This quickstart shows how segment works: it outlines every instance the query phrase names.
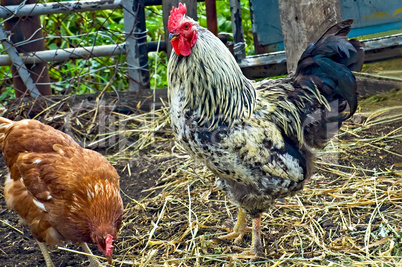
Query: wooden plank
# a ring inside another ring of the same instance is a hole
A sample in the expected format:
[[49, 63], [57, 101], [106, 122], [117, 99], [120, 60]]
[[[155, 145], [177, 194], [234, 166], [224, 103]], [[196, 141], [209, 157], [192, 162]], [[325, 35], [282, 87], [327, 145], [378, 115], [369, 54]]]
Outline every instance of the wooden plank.
[[250, 13], [253, 27], [252, 27], [255, 51], [256, 54], [261, 54], [276, 51], [284, 50], [283, 43], [283, 38], [280, 17], [278, 0], [250, 0]]
[[[374, 34], [394, 30], [398, 30], [402, 29], [402, 14], [400, 1], [387, 1], [385, 5], [383, 0], [374, 0], [370, 1], [364, 0], [339, 0], [341, 17], [340, 20], [350, 19], [354, 19], [354, 23], [348, 36], [353, 37]], [[250, 8], [253, 27], [253, 31], [255, 50], [257, 54], [265, 53], [267, 52], [284, 50], [283, 43], [282, 29], [279, 14], [279, 7], [278, 0], [250, 0]], [[299, 15], [304, 15], [300, 13]]]
[[[10, 18], [4, 21], [4, 29], [11, 32], [10, 40], [12, 44], [16, 46], [18, 53], [28, 53], [34, 51], [42, 51], [46, 49], [45, 46], [41, 23], [39, 16], [26, 16], [22, 18], [16, 17]], [[42, 95], [48, 95], [52, 94], [47, 64], [46, 62], [39, 62], [35, 64], [27, 64], [26, 69], [31, 77], [37, 88]], [[33, 92], [31, 87], [28, 90], [26, 83], [29, 79], [22, 80], [19, 74], [20, 69], [17, 69], [15, 65], [12, 65], [13, 83], [15, 91], [17, 97]], [[24, 4], [36, 4], [38, 0], [1, 0], [1, 5], [4, 6]], [[31, 40], [29, 42], [23, 43], [28, 40]]]
[[[239, 64], [244, 74], [250, 79], [255, 79], [264, 78], [272, 76], [283, 75], [287, 73], [286, 64], [287, 59], [284, 51], [280, 52], [277, 52], [252, 56], [249, 56], [242, 60]], [[402, 58], [402, 34], [401, 34], [373, 39], [365, 40], [362, 41], [365, 52], [365, 63], [375, 62], [377, 61], [395, 58]]]
[[393, 35], [379, 38], [364, 40], [362, 41], [364, 45], [365, 53], [365, 63], [387, 60], [387, 59], [398, 58], [402, 57], [402, 34]]
[[354, 19], [354, 24], [349, 36], [353, 37], [360, 36], [393, 30], [400, 30], [402, 27], [402, 6], [401, 1], [368, 0], [340, 0], [342, 18], [347, 19], [351, 18]]
[[358, 74], [356, 78], [357, 78], [357, 84], [358, 96], [360, 99], [381, 93], [389, 91], [393, 89], [402, 90], [402, 82], [400, 81], [389, 79], [383, 78], [365, 77]]
[[187, 8], [187, 12], [186, 15], [194, 19], [195, 20], [197, 20], [197, 0], [162, 0], [163, 19], [163, 23], [165, 32], [165, 40], [167, 40], [167, 53], [169, 59], [172, 48], [171, 44], [168, 40], [169, 40], [168, 21], [170, 13], [172, 9], [172, 7], [178, 7], [179, 2], [186, 4]]
[[245, 76], [250, 79], [266, 78], [266, 77], [282, 75], [287, 73], [286, 62], [286, 57], [284, 52], [272, 52], [274, 53], [251, 56], [249, 56], [242, 60], [239, 64]]
[[[340, 13], [343, 20], [348, 19], [355, 19], [349, 36], [352, 37], [360, 36], [401, 29], [402, 27], [402, 19], [401, 4], [397, 1], [388, 1], [385, 5], [383, 0], [374, 0], [370, 1], [364, 0], [339, 0], [340, 4]], [[257, 54], [265, 53], [267, 52], [284, 50], [283, 43], [282, 29], [279, 14], [279, 7], [278, 0], [250, 0], [250, 6], [253, 30], [255, 50]], [[268, 17], [266, 14], [270, 14]]]
[[341, 20], [339, 0], [301, 0], [297, 1], [289, 0], [281, 0], [279, 3], [280, 15], [286, 55], [288, 72], [292, 72], [296, 69], [297, 63], [302, 53], [309, 44], [316, 41], [329, 27]]

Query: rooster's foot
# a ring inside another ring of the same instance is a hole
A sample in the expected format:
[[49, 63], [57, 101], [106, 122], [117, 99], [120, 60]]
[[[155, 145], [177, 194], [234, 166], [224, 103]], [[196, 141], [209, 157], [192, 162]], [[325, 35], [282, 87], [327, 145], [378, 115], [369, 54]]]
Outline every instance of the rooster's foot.
[[233, 256], [231, 257], [234, 257], [238, 259], [249, 259], [252, 261], [258, 260], [263, 258], [264, 255], [263, 255], [262, 251], [256, 252], [251, 248], [244, 248], [236, 246], [233, 246], [232, 249], [234, 251], [238, 253], [240, 253]]
[[222, 240], [226, 240], [224, 241], [230, 240], [234, 240], [234, 243], [237, 245], [239, 245], [243, 239], [243, 238], [245, 235], [247, 233], [252, 231], [252, 228], [248, 227], [244, 227], [241, 231], [236, 231], [229, 233], [229, 234], [218, 237], [217, 239]]

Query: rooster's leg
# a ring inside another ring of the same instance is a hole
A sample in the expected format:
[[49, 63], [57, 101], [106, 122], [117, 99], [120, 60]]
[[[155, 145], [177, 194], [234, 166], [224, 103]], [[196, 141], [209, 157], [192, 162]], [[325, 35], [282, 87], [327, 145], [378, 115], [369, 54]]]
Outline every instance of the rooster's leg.
[[239, 209], [239, 210], [236, 224], [233, 230], [233, 232], [223, 236], [220, 236], [219, 239], [226, 240], [234, 240], [235, 244], [239, 244], [242, 240], [244, 236], [247, 232], [250, 232], [250, 228], [246, 227], [247, 225], [246, 214], [244, 210], [240, 208]]
[[257, 218], [253, 218], [253, 222], [252, 239], [252, 252], [255, 253], [256, 256], [262, 256], [263, 254], [263, 249], [261, 239], [261, 218], [262, 214], [260, 213]]
[[41, 242], [40, 242], [37, 240], [36, 240], [38, 245], [39, 245], [40, 248], [42, 253], [47, 267], [54, 267], [54, 265], [51, 259], [48, 251], [47, 246], [45, 243]]
[[95, 267], [104, 266], [94, 257], [92, 252], [88, 246], [86, 242], [80, 244], [81, 248], [85, 251], [84, 252], [88, 254], [87, 256], [90, 262], [90, 267]]

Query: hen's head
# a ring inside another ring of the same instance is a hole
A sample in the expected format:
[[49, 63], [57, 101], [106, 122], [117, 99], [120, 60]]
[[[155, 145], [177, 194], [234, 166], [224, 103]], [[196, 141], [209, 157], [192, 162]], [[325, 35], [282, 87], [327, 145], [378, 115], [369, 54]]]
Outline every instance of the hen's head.
[[112, 259], [114, 238], [112, 235], [108, 234], [101, 235], [95, 234], [93, 234], [92, 237], [92, 241], [97, 244], [98, 248], [106, 257], [110, 265], [112, 263]]
[[195, 45], [198, 35], [196, 28], [197, 24], [194, 20], [190, 18], [185, 16], [187, 9], [185, 4], [180, 3], [178, 8], [173, 7], [170, 13], [168, 24], [169, 36], [170, 41], [177, 55], [187, 56], [191, 54], [191, 48]]

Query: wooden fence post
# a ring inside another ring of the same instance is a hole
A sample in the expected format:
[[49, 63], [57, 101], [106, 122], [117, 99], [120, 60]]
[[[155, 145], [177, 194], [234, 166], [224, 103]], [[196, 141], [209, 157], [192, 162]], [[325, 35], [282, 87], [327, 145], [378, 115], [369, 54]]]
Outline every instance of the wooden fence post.
[[286, 55], [287, 61], [287, 67], [288, 73], [295, 71], [298, 61], [302, 53], [310, 43], [315, 42], [328, 28], [341, 20], [340, 4], [340, 0], [301, 0], [297, 1], [289, 0], [280, 0], [279, 3], [280, 15]]
[[205, 0], [206, 10], [207, 22], [207, 26], [208, 30], [212, 32], [214, 35], [218, 36], [217, 14], [216, 9], [216, 0]]
[[[11, 31], [10, 39], [13, 44], [17, 44], [24, 41], [30, 41], [24, 44], [16, 46], [18, 53], [26, 53], [46, 50], [39, 16], [31, 16], [23, 17], [15, 16], [14, 18], [4, 20], [4, 26], [6, 31]], [[39, 91], [43, 95], [51, 95], [52, 93], [50, 85], [50, 81], [46, 62], [39, 62], [35, 64], [26, 64], [27, 71], [30, 73], [32, 79]], [[17, 97], [31, 94], [30, 93], [20, 76], [19, 72], [14, 63], [11, 67], [13, 75], [13, 81], [15, 93]], [[23, 3], [23, 0], [1, 0], [1, 6], [18, 5]], [[24, 4], [36, 4], [38, 0], [27, 0]]]
[[146, 36], [145, 13], [144, 9], [145, 5], [143, 0], [122, 0], [125, 29], [126, 39], [126, 57], [128, 70], [129, 88], [130, 91], [139, 91], [140, 89], [149, 88], [148, 56], [147, 54], [141, 54], [139, 49], [140, 45], [146, 43]]
[[165, 33], [166, 46], [167, 50], [167, 55], [169, 59], [172, 48], [171, 44], [168, 37], [169, 36], [168, 25], [168, 20], [172, 7], [178, 7], [179, 2], [185, 3], [187, 8], [187, 12], [186, 15], [194, 19], [195, 20], [197, 20], [197, 1], [195, 0], [162, 0], [163, 17], [163, 21]]
[[240, 0], [230, 0], [229, 3], [230, 3], [231, 15], [232, 27], [234, 43], [233, 51], [236, 59], [239, 62], [246, 57], [245, 48], [245, 43], [241, 15], [241, 11]]

